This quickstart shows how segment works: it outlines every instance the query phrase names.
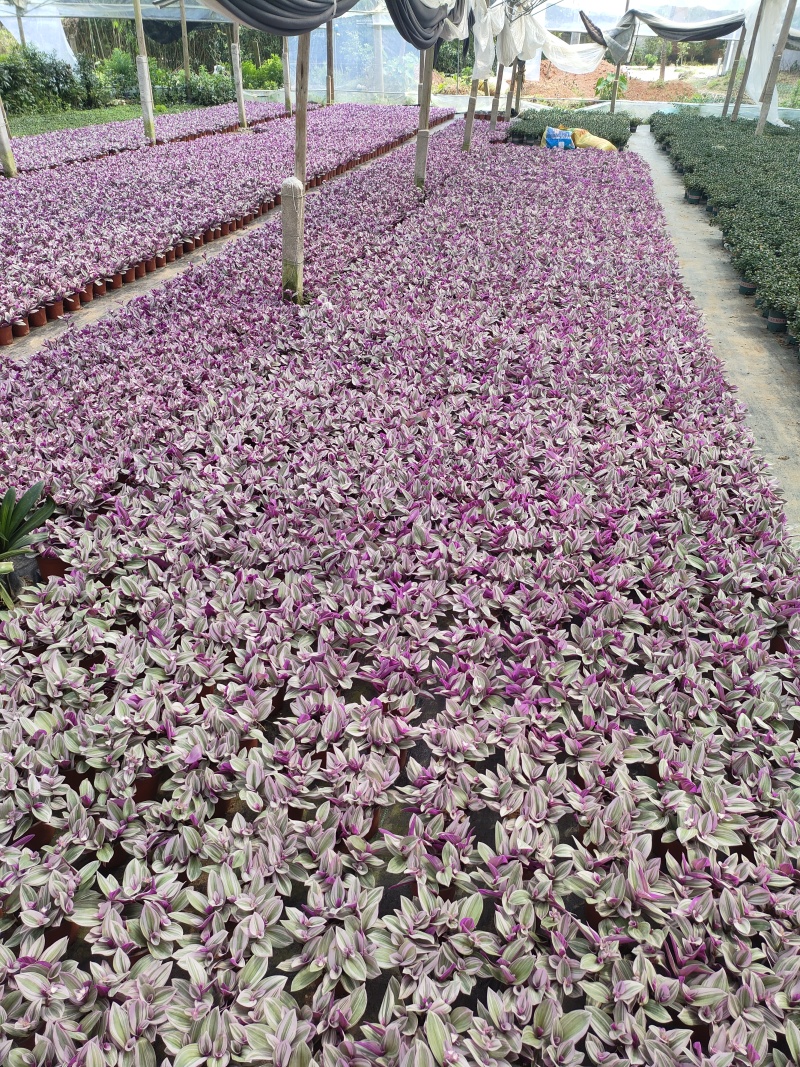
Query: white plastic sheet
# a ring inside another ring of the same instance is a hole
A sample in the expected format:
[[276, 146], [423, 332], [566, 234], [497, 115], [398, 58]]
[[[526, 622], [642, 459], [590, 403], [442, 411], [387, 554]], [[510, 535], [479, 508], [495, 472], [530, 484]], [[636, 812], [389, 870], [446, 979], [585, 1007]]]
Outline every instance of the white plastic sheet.
[[[46, 53], [54, 53], [58, 59], [75, 65], [75, 56], [67, 40], [57, 8], [46, 5], [40, 5], [37, 10], [37, 17], [23, 17], [22, 21], [26, 43]], [[16, 14], [12, 17], [3, 14], [0, 21], [19, 43], [19, 32]]]
[[[775, 48], [787, 7], [787, 0], [766, 0], [746, 87], [748, 94], [755, 102], [759, 102], [766, 82]], [[774, 90], [768, 114], [768, 121], [780, 126], [787, 125], [779, 118], [777, 90]], [[746, 14], [747, 40], [751, 40], [752, 31], [759, 5], [757, 0]]]
[[512, 20], [507, 18], [504, 3], [489, 8], [485, 0], [475, 0], [474, 15], [475, 64], [472, 75], [480, 80], [486, 78], [492, 73], [495, 58], [507, 68], [517, 59], [526, 61], [533, 60], [538, 53], [542, 54], [559, 69], [572, 74], [587, 74], [595, 70], [603, 58], [606, 48], [595, 44], [568, 44], [545, 28], [543, 20], [535, 15], [520, 16]]

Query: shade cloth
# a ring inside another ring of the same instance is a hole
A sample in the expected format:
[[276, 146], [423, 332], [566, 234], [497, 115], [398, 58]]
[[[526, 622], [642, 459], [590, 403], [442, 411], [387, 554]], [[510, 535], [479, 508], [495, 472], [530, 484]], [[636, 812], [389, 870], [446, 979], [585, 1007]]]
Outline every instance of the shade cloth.
[[718, 39], [738, 30], [745, 24], [746, 16], [744, 12], [723, 15], [715, 19], [691, 23], [678, 23], [660, 16], [631, 8], [614, 27], [605, 31], [604, 38], [614, 63], [626, 62], [635, 42], [637, 22], [643, 22], [660, 38], [677, 42], [694, 42]]

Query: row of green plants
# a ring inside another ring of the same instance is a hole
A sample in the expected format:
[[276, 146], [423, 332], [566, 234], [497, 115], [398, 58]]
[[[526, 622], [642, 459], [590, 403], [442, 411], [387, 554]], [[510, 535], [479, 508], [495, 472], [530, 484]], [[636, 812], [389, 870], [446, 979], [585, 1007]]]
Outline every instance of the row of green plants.
[[704, 204], [709, 215], [721, 229], [734, 264], [746, 283], [754, 284], [757, 303], [777, 318], [785, 317], [790, 334], [800, 338], [800, 174], [798, 167], [800, 132], [796, 127], [781, 128], [768, 126], [765, 135], [756, 137], [754, 120], [732, 121], [680, 112], [655, 114], [650, 118], [653, 135], [682, 175], [689, 199]]
[[509, 135], [513, 143], [538, 145], [546, 127], [583, 128], [593, 135], [610, 140], [619, 150], [627, 144], [632, 130], [638, 124], [638, 120], [625, 113], [610, 114], [606, 112], [587, 111], [579, 113], [572, 109], [551, 108], [538, 110], [531, 109], [524, 111], [518, 119], [511, 123]]
[[[78, 55], [77, 68], [35, 48], [15, 46], [0, 58], [0, 94], [10, 115], [17, 115], [103, 108], [115, 101], [137, 101], [139, 96], [135, 59], [129, 52], [118, 48], [103, 60], [95, 61], [87, 55]], [[161, 68], [151, 59], [150, 70], [155, 104], [173, 106], [191, 102], [194, 106], [208, 106], [228, 102], [234, 98], [234, 88], [229, 69], [215, 74], [201, 67], [190, 75], [188, 90], [183, 69], [172, 71]], [[248, 60], [242, 63], [243, 85], [249, 89], [275, 89], [283, 86], [282, 60], [275, 54], [258, 65]]]

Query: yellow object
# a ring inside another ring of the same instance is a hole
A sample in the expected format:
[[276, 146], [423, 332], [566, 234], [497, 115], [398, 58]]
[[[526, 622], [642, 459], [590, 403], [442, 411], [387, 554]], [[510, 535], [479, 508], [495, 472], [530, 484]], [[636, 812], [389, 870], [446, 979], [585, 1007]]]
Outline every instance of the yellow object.
[[609, 141], [591, 134], [587, 130], [576, 128], [571, 131], [574, 144], [576, 148], [594, 148], [603, 151], [617, 151], [616, 147]]

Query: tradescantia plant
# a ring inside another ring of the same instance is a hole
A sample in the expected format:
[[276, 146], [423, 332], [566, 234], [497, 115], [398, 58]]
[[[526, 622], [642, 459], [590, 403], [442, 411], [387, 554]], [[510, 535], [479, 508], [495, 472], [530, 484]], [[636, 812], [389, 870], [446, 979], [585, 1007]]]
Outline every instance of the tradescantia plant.
[[22, 594], [26, 610], [0, 618], [0, 1063], [27, 1067], [628, 1067], [785, 1067], [800, 1061], [800, 771], [800, 571], [778, 496], [681, 278], [645, 164], [634, 155], [526, 153], [478, 131], [465, 160], [458, 125], [432, 136], [426, 199], [410, 183], [411, 147], [323, 187], [307, 204], [307, 306], [280, 300], [280, 221], [270, 221], [213, 259], [8, 369], [0, 395], [0, 471], [39, 470], [61, 505], [48, 530], [67, 574]]

